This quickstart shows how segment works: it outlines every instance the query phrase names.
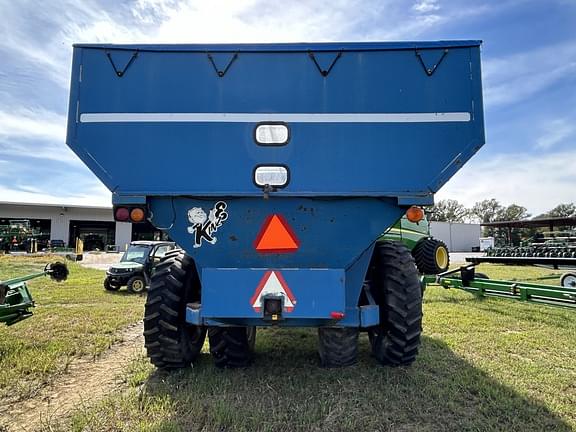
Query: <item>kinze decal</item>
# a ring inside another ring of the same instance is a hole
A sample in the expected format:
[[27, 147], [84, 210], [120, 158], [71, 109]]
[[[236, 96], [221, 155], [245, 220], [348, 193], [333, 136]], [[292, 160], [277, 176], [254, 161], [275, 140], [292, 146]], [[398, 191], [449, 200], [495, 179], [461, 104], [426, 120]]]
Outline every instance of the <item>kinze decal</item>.
[[188, 210], [188, 220], [192, 225], [187, 228], [187, 232], [194, 235], [194, 248], [198, 248], [202, 246], [202, 239], [211, 244], [214, 244], [218, 241], [214, 234], [215, 234], [220, 226], [228, 219], [228, 213], [226, 212], [227, 204], [222, 201], [218, 201], [207, 215], [205, 211], [199, 207], [194, 207]]

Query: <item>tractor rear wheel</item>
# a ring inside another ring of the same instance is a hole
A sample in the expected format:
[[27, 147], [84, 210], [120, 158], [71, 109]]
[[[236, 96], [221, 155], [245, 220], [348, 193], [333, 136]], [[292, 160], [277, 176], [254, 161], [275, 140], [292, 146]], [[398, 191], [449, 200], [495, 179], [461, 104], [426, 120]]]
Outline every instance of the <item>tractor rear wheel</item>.
[[370, 328], [369, 333], [373, 353], [377, 360], [384, 365], [397, 366], [409, 365], [414, 362], [420, 345], [420, 338], [422, 326], [422, 292], [417, 269], [410, 251], [400, 242], [385, 241], [377, 243], [374, 253], [372, 271], [370, 278], [370, 290], [375, 302], [380, 306], [380, 325]]
[[200, 302], [200, 283], [194, 261], [180, 249], [175, 249], [167, 253], [156, 267], [156, 271], [152, 277], [150, 289], [145, 307], [144, 326], [145, 345], [148, 357], [155, 366], [162, 369], [174, 369], [188, 367], [198, 356], [203, 346], [207, 330], [202, 326], [189, 325], [186, 321], [186, 304]]
[[207, 330], [210, 343], [210, 351], [213, 357], [215, 365], [220, 368], [239, 368], [249, 366], [252, 362], [255, 343], [256, 331], [256, 327], [211, 327]]
[[321, 363], [323, 367], [332, 368], [349, 366], [355, 364], [357, 360], [358, 350], [358, 342], [359, 330], [356, 328], [341, 328], [321, 327], [318, 329], [319, 341], [319, 352]]
[[412, 255], [421, 274], [436, 274], [441, 273], [447, 270], [450, 262], [448, 249], [445, 243], [439, 240], [427, 238], [419, 241], [412, 251]]

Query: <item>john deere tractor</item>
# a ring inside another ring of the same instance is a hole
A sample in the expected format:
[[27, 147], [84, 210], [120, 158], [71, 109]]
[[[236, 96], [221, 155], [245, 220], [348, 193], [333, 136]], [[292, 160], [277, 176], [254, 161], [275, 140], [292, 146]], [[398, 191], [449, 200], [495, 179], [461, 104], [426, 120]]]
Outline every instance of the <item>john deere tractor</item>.
[[379, 241], [402, 241], [411, 252], [415, 260], [417, 268], [421, 274], [437, 274], [446, 271], [450, 264], [448, 248], [445, 243], [439, 240], [432, 238], [430, 234], [430, 224], [426, 218], [416, 223], [410, 222], [405, 214], [399, 221], [383, 234]]

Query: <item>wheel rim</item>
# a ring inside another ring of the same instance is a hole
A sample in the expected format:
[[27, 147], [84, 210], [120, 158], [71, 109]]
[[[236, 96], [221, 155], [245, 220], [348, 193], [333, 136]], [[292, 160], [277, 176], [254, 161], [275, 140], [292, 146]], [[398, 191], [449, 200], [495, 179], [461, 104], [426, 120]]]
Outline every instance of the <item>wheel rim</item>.
[[563, 286], [569, 288], [576, 288], [576, 275], [575, 275], [570, 274], [563, 277], [562, 284]]
[[435, 254], [435, 258], [437, 266], [441, 269], [443, 269], [447, 267], [448, 263], [448, 251], [443, 246], [439, 246], [436, 250]]
[[138, 280], [133, 281], [132, 285], [132, 289], [135, 291], [142, 291], [144, 288], [144, 283], [143, 281], [138, 279]]

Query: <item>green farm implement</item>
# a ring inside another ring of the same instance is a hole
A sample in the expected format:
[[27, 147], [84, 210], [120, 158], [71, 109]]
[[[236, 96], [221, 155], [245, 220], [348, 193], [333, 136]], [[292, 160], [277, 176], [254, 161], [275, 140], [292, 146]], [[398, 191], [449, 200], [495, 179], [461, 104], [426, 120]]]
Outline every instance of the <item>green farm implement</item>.
[[480, 297], [488, 296], [505, 298], [529, 302], [576, 309], [576, 286], [557, 286], [528, 282], [493, 280], [480, 273], [476, 273], [474, 263], [436, 275], [428, 275], [421, 278], [422, 287], [424, 288], [428, 285], [439, 285], [446, 289], [454, 288], [472, 293]]
[[9, 326], [32, 316], [31, 308], [35, 306], [34, 301], [26, 283], [29, 280], [48, 275], [52, 279], [58, 282], [65, 280], [68, 275], [68, 270], [65, 264], [57, 262], [55, 263], [47, 264], [43, 271], [3, 281], [0, 281], [0, 323], [4, 323]]

